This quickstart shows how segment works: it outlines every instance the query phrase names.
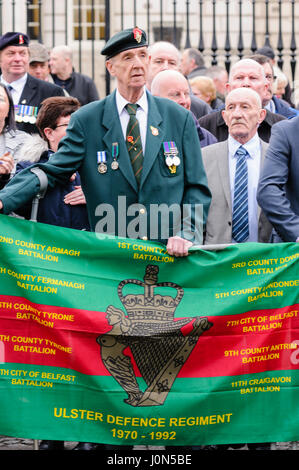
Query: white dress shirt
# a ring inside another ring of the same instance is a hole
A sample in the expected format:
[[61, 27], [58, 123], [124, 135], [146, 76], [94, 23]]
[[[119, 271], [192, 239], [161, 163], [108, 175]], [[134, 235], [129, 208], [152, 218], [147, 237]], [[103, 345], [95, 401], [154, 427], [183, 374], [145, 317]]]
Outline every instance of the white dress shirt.
[[21, 78], [13, 82], [9, 83], [5, 81], [2, 75], [1, 76], [1, 83], [3, 83], [7, 88], [9, 87], [13, 87], [10, 91], [13, 101], [15, 105], [19, 104], [19, 101], [26, 83], [27, 77], [27, 73], [25, 73]]
[[[249, 235], [248, 242], [258, 242], [258, 206], [256, 196], [260, 172], [261, 152], [261, 143], [257, 132], [252, 139], [242, 146], [246, 149], [249, 155], [247, 158], [248, 176], [248, 207], [249, 229]], [[228, 154], [229, 162], [230, 188], [231, 192], [232, 207], [233, 209], [234, 193], [234, 186], [235, 174], [237, 158], [235, 154], [241, 144], [234, 139], [229, 134], [228, 140], [229, 156]]]
[[[136, 102], [139, 106], [136, 113], [136, 117], [139, 123], [140, 133], [143, 151], [143, 153], [145, 152], [146, 136], [147, 125], [148, 107], [148, 102], [146, 92], [144, 88], [144, 92], [140, 99]], [[121, 124], [123, 134], [126, 141], [126, 133], [129, 120], [129, 115], [125, 107], [129, 102], [120, 94], [118, 90], [116, 90], [116, 104]]]

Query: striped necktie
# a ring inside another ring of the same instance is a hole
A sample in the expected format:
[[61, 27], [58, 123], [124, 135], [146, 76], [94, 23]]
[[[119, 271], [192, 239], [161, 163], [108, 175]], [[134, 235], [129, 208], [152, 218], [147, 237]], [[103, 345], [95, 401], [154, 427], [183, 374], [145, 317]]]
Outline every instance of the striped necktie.
[[234, 193], [233, 213], [232, 234], [234, 240], [239, 243], [244, 242], [248, 239], [249, 235], [248, 208], [248, 178], [247, 159], [248, 153], [241, 145], [236, 152], [237, 159], [235, 176]]
[[136, 112], [139, 105], [129, 103], [126, 105], [126, 109], [130, 116], [129, 122], [127, 127], [126, 138], [126, 142], [132, 165], [134, 174], [139, 187], [143, 163], [143, 153], [139, 125], [138, 121], [136, 117]]

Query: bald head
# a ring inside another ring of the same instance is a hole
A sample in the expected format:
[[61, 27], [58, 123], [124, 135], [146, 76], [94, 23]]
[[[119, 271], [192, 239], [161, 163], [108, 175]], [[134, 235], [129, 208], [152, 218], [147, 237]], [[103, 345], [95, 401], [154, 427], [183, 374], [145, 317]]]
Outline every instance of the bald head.
[[226, 88], [228, 92], [236, 88], [244, 87], [253, 89], [258, 93], [263, 103], [263, 101], [267, 93], [267, 90], [269, 85], [266, 79], [265, 73], [263, 67], [257, 62], [251, 59], [242, 59], [234, 64], [231, 68], [229, 76], [229, 80], [227, 84]]
[[237, 98], [242, 98], [245, 102], [245, 100], [249, 100], [256, 106], [260, 109], [262, 108], [262, 102], [259, 94], [254, 90], [250, 88], [244, 88], [238, 88], [234, 89], [228, 93], [228, 94], [225, 101], [226, 105]]
[[72, 49], [65, 45], [60, 45], [62, 46], [57, 46], [52, 49], [50, 53], [50, 58], [49, 62], [51, 73], [57, 75], [59, 78], [64, 79], [68, 78], [71, 74], [72, 70]]
[[190, 111], [191, 103], [189, 85], [187, 80], [183, 74], [175, 70], [165, 70], [158, 73], [154, 78], [152, 82], [151, 91], [154, 96], [158, 96], [170, 99], [176, 102]]
[[266, 115], [266, 111], [262, 107], [262, 102], [258, 93], [250, 88], [243, 87], [241, 88], [237, 88], [228, 93], [225, 102], [225, 109], [222, 113], [225, 122], [228, 127], [229, 133], [233, 138], [242, 144], [247, 142], [254, 137], [260, 124], [264, 119]]
[[178, 70], [180, 65], [180, 53], [178, 49], [171, 43], [164, 41], [159, 41], [150, 46], [148, 51], [149, 53], [149, 63], [148, 80], [147, 85], [149, 89], [151, 89], [151, 85], [154, 77], [161, 71], [170, 69], [173, 70]]

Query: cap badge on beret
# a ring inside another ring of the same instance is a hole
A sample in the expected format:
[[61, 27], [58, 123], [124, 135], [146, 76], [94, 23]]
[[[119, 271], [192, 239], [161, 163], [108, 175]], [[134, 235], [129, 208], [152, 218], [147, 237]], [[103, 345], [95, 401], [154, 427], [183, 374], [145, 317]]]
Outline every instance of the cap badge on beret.
[[24, 42], [24, 38], [22, 34], [20, 34], [19, 37], [19, 42], [20, 46], [22, 44], [24, 44], [25, 40]]
[[139, 28], [135, 27], [133, 30], [134, 38], [138, 43], [140, 43], [142, 38], [142, 32]]

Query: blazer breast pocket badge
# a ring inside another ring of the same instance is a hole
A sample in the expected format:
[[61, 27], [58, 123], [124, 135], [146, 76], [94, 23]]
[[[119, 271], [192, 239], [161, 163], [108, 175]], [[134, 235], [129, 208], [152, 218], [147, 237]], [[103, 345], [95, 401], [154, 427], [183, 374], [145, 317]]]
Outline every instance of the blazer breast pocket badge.
[[167, 142], [163, 142], [164, 154], [165, 158], [165, 162], [171, 174], [175, 174], [177, 170], [177, 168], [180, 164], [180, 159], [178, 155], [178, 150], [175, 142], [173, 141], [165, 141]]

